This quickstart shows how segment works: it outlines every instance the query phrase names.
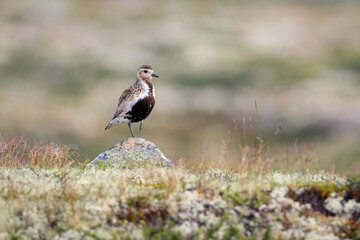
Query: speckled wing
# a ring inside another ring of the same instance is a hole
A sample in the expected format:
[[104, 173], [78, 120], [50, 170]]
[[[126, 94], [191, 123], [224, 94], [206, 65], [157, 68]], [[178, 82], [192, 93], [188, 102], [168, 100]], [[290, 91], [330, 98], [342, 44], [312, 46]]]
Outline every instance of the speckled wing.
[[127, 106], [130, 102], [133, 94], [133, 86], [131, 86], [123, 92], [119, 99], [117, 108], [112, 119], [112, 120], [119, 117], [121, 114], [122, 113], [126, 113], [127, 107]]
[[117, 108], [112, 119], [108, 124], [105, 129], [106, 130], [117, 124], [122, 122], [123, 120], [124, 122], [123, 116], [127, 113], [125, 112], [124, 114], [124, 110], [126, 111], [129, 100], [130, 101], [132, 94], [133, 96], [132, 88], [133, 90], [133, 86], [131, 86], [123, 92], [119, 99]]
[[112, 119], [105, 129], [106, 130], [117, 124], [129, 122], [129, 119], [125, 116], [131, 111], [133, 107], [139, 100], [144, 98], [149, 90], [149, 87], [145, 84], [137, 82], [135, 84], [131, 86], [123, 92], [119, 99], [118, 106]]

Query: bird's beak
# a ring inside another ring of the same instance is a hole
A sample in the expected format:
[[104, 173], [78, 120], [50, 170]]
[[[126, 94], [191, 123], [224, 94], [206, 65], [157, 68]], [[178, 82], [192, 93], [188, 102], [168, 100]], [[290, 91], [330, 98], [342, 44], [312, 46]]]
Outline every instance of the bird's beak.
[[152, 76], [153, 77], [159, 78], [159, 76], [153, 73]]

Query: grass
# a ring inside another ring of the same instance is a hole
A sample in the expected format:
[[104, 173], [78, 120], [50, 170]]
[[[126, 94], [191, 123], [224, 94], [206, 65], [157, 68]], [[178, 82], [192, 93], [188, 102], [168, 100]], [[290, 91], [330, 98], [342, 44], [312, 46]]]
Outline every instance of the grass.
[[[267, 140], [269, 136], [263, 136], [259, 127], [260, 112], [258, 104], [255, 99], [254, 106], [255, 112], [249, 117], [244, 117], [239, 121], [233, 118], [233, 123], [232, 130], [228, 130], [227, 138], [222, 139], [216, 156], [202, 153], [198, 159], [193, 159], [186, 161], [178, 161], [179, 164], [196, 172], [201, 172], [210, 168], [221, 169], [225, 169], [229, 172], [239, 172], [244, 174], [248, 173], [263, 174], [271, 169], [287, 172], [301, 171], [302, 172], [316, 171], [319, 169], [318, 164], [318, 157], [314, 146], [310, 144], [299, 144], [296, 139], [293, 144], [284, 144], [280, 147], [274, 147], [274, 141]], [[272, 134], [276, 137], [282, 133], [282, 125], [280, 122]], [[279, 141], [281, 144], [281, 137]]]
[[[76, 147], [69, 145], [59, 145], [49, 142], [33, 142], [20, 136], [15, 137], [0, 135], [0, 217], [0, 239], [40, 238], [81, 239], [289, 239], [348, 238], [355, 239], [360, 237], [360, 184], [358, 175], [348, 177], [321, 170], [317, 167], [316, 155], [313, 149], [295, 145], [281, 154], [272, 152], [270, 145], [262, 136], [258, 128], [260, 113], [258, 102], [254, 101], [255, 112], [252, 116], [233, 121], [233, 130], [228, 132], [227, 139], [222, 139], [218, 154], [214, 156], [202, 156], [196, 161], [178, 161], [176, 167], [168, 168], [132, 163], [114, 167], [105, 166], [91, 167], [86, 165], [87, 161], [81, 164], [74, 164], [78, 155]], [[275, 135], [281, 134], [282, 126], [280, 123], [274, 131]], [[301, 171], [294, 171], [295, 162], [301, 163]]]
[[61, 168], [69, 166], [73, 164], [75, 159], [78, 154], [75, 146], [62, 145], [58, 145], [50, 142], [46, 143], [37, 142], [31, 143], [22, 136], [12, 137], [10, 136], [6, 137], [0, 134], [0, 167], [21, 168], [27, 167], [48, 168]]
[[[33, 141], [22, 136], [14, 137], [0, 134], [0, 239], [265, 239], [360, 239], [360, 192], [358, 136], [357, 131], [360, 57], [358, 43], [358, 3], [325, 1], [300, 3], [231, 1], [224, 4], [213, 1], [202, 4], [157, 1], [157, 9], [149, 10], [150, 4], [118, 2], [103, 4], [96, 2], [80, 2], [49, 4], [9, 4], [5, 1], [0, 3], [2, 12], [0, 22], [6, 34], [1, 44], [0, 68], [2, 88], [0, 97], [2, 128], [65, 143], [78, 142], [86, 156], [93, 156], [128, 134], [126, 126], [105, 135], [100, 132], [112, 112], [118, 94], [133, 81], [135, 68], [144, 63], [151, 63], [161, 77], [156, 84], [159, 100], [144, 133], [170, 156], [190, 156], [177, 161], [177, 167], [165, 169], [154, 166], [146, 167], [134, 164], [125, 165], [120, 168], [87, 168], [85, 163], [78, 165], [77, 147], [49, 142]], [[259, 108], [255, 102], [255, 114], [250, 117], [230, 119], [248, 113], [248, 101], [256, 96], [267, 109], [262, 116], [266, 121], [266, 135], [259, 132]], [[330, 169], [336, 165], [336, 170], [351, 169], [353, 175], [340, 175]], [[218, 146], [200, 147], [203, 142], [210, 144], [220, 139]], [[344, 125], [354, 135], [342, 136]], [[323, 153], [320, 157], [319, 144]]]
[[[81, 143], [80, 147], [91, 157], [129, 132], [125, 126], [102, 135], [103, 126], [112, 116], [119, 94], [134, 81], [136, 69], [143, 63], [151, 64], [160, 76], [156, 83], [158, 97], [157, 105], [146, 124], [145, 135], [175, 157], [184, 156], [184, 151], [193, 157], [205, 141], [212, 143], [224, 137], [229, 150], [231, 144], [223, 134], [223, 128], [230, 128], [229, 120], [248, 113], [248, 101], [256, 97], [265, 107], [264, 117], [268, 124], [262, 128], [271, 133], [280, 119], [284, 124], [283, 138], [292, 143], [298, 138], [300, 143], [324, 136], [320, 141], [327, 146], [324, 166], [339, 168], [338, 153], [341, 157], [344, 152], [336, 152], [327, 140], [335, 137], [340, 146], [343, 142], [336, 134], [345, 127], [354, 134], [358, 132], [359, 53], [358, 34], [359, 17], [357, 11], [359, 3], [355, 1], [258, 2], [232, 1], [222, 4], [216, 1], [208, 1], [205, 8], [202, 4], [166, 1], [154, 1], [158, 8], [148, 12], [149, 4], [115, 2], [110, 4], [77, 2], [65, 3], [61, 2], [55, 6], [50, 3], [30, 6], [24, 5], [14, 5], [7, 1], [0, 2], [0, 24], [5, 31], [4, 38], [0, 43], [0, 92], [0, 128], [34, 137], [45, 138], [60, 143]], [[262, 138], [265, 142], [278, 140], [264, 134]], [[169, 132], [177, 137], [167, 141]], [[355, 150], [352, 159], [360, 159]], [[180, 11], [187, 18], [177, 18]], [[196, 121], [193, 113], [199, 113]], [[212, 122], [214, 126], [203, 122]]]
[[[346, 232], [347, 236], [354, 236], [359, 233], [356, 207], [359, 203], [357, 198], [352, 197], [360, 193], [354, 184], [350, 185], [345, 178], [332, 174], [321, 172], [313, 174], [288, 174], [286, 183], [282, 182], [285, 174], [275, 172], [262, 175], [244, 175], [234, 172], [232, 179], [224, 179], [225, 170], [213, 169], [198, 174], [182, 168], [164, 169], [155, 167], [150, 170], [145, 168], [119, 169], [87, 169], [81, 170], [75, 167], [64, 169], [30, 169], [2, 168], [0, 172], [1, 216], [7, 216], [0, 218], [0, 236], [18, 238], [22, 236], [32, 237], [39, 236], [45, 239], [56, 237], [81, 239], [120, 239], [124, 238], [139, 239], [230, 239], [234, 236], [238, 239], [286, 239], [296, 236], [315, 234], [322, 236], [332, 236]], [[335, 193], [343, 196], [340, 204], [344, 205], [344, 212], [332, 214], [326, 200], [332, 198]], [[322, 208], [309, 201], [315, 196], [322, 196]], [[307, 221], [315, 221], [317, 227], [310, 226]], [[356, 202], [354, 208], [345, 207], [354, 201]], [[333, 187], [335, 181], [338, 187]], [[347, 193], [352, 191], [353, 195]]]
[[95, 59], [89, 57], [85, 54], [74, 56], [74, 63], [65, 63], [57, 59], [50, 59], [42, 50], [34, 50], [34, 47], [20, 47], [11, 52], [8, 61], [4, 64], [0, 65], [0, 70], [2, 73], [4, 84], [8, 84], [12, 81], [28, 81], [30, 75], [34, 78], [32, 82], [41, 86], [45, 86], [50, 95], [55, 94], [63, 96], [71, 96], [76, 97], [85, 90], [88, 84], [94, 84], [101, 80], [101, 79], [112, 78], [116, 75], [116, 70], [110, 68], [99, 62]]
[[1, 137], [0, 200], [0, 239], [12, 239], [33, 238], [50, 239], [54, 238], [95, 239], [289, 239], [326, 237], [330, 239], [343, 238], [357, 239], [360, 235], [360, 184], [357, 174], [350, 178], [319, 170], [312, 172], [273, 171], [271, 167], [272, 162], [263, 163], [265, 158], [264, 143], [259, 136], [255, 145], [248, 145], [252, 142], [247, 121], [243, 120], [240, 126], [234, 120], [234, 130], [238, 133], [237, 153], [241, 153], [235, 167], [230, 150], [224, 142], [223, 151], [218, 161], [201, 163], [198, 167], [184, 165], [171, 168], [147, 167], [130, 164], [119, 168], [78, 166], [73, 164], [76, 154], [73, 146], [59, 146], [53, 143], [32, 143], [22, 137]]

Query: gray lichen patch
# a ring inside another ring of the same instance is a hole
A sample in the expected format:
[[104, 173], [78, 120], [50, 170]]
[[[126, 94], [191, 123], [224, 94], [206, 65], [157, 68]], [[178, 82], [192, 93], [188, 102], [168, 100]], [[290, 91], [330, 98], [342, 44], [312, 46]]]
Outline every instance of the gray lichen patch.
[[89, 166], [93, 165], [98, 166], [123, 166], [128, 164], [141, 166], [146, 165], [153, 165], [165, 167], [169, 167], [174, 166], [173, 162], [165, 157], [165, 156], [158, 148], [155, 144], [146, 140], [142, 138], [129, 138], [122, 141], [111, 148], [100, 154], [92, 161], [88, 163]]
[[[82, 169], [78, 168], [58, 169], [30, 169], [4, 168], [0, 170], [0, 239], [140, 239], [254, 239], [303, 239], [307, 240], [320, 239], [338, 240], [343, 239], [360, 239], [360, 220], [359, 181], [351, 184], [343, 177], [327, 172], [283, 174], [279, 172], [270, 172], [265, 176], [245, 176], [241, 173], [232, 172], [228, 175], [227, 170], [216, 169], [200, 172], [195, 172], [180, 168], [168, 168], [152, 166], [151, 168], [112, 168], [100, 169], [94, 168]], [[309, 195], [309, 200], [314, 197], [313, 193], [324, 196], [323, 206], [332, 214], [323, 213], [317, 210], [311, 202], [303, 201], [305, 194]]]

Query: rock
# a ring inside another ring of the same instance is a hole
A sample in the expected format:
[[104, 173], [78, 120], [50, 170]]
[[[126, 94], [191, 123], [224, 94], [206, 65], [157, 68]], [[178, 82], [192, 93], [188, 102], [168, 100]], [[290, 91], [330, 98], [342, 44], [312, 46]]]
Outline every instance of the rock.
[[156, 145], [142, 138], [129, 138], [122, 141], [111, 148], [102, 153], [98, 155], [95, 159], [88, 163], [88, 165], [101, 165], [105, 164], [107, 166], [126, 166], [128, 163], [130, 166], [137, 165], [153, 165], [167, 167], [174, 166], [174, 162], [166, 158], [162, 152], [156, 147]]

